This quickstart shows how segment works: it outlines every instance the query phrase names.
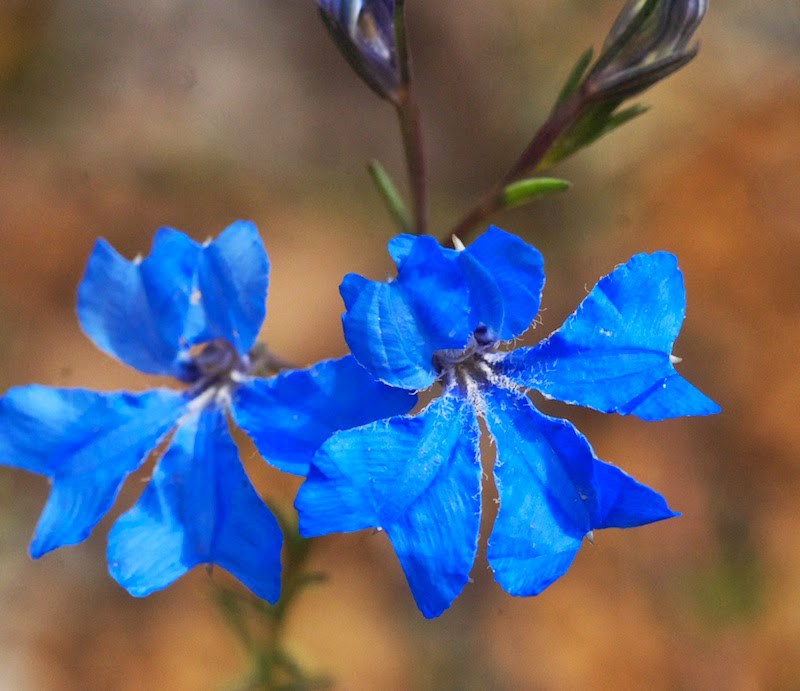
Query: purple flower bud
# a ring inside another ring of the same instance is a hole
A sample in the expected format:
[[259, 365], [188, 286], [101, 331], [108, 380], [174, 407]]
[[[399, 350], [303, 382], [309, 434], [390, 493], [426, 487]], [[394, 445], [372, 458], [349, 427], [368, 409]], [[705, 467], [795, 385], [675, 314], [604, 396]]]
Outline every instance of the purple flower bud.
[[317, 0], [321, 16], [341, 52], [358, 75], [382, 98], [391, 98], [401, 83], [401, 72], [397, 57], [394, 20], [394, 0]]
[[584, 92], [604, 98], [611, 97], [627, 98], [640, 92], [672, 73], [692, 59], [697, 51], [697, 44], [687, 47], [693, 35], [704, 16], [708, 5], [708, 0], [628, 0], [615, 22], [604, 44], [600, 57], [584, 81]]

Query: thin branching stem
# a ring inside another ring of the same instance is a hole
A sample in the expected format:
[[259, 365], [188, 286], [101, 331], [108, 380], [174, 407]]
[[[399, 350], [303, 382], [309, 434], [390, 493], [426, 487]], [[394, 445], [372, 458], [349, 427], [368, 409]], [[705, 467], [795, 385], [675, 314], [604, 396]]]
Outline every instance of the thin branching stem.
[[398, 94], [396, 104], [402, 137], [412, 198], [413, 212], [413, 229], [415, 234], [419, 235], [425, 233], [427, 229], [427, 192], [425, 176], [425, 161], [419, 109], [412, 89], [408, 87]]
[[312, 541], [301, 538], [298, 533], [296, 523], [290, 521], [279, 511], [275, 511], [286, 538], [285, 547], [285, 564], [281, 594], [274, 606], [252, 596], [223, 587], [218, 588], [216, 594], [217, 603], [226, 620], [252, 659], [252, 672], [241, 688], [250, 690], [257, 689], [317, 689], [330, 688], [330, 679], [309, 675], [287, 650], [284, 641], [284, 636], [287, 620], [299, 596], [307, 586], [324, 580], [324, 575], [307, 571], [307, 562]]
[[537, 168], [553, 145], [580, 116], [587, 104], [586, 100], [580, 94], [568, 99], [558, 107], [536, 133], [528, 145], [504, 176], [487, 191], [473, 208], [441, 239], [442, 243], [452, 247], [452, 237], [456, 236], [463, 240], [486, 218], [503, 207], [503, 190], [508, 184], [516, 181]]

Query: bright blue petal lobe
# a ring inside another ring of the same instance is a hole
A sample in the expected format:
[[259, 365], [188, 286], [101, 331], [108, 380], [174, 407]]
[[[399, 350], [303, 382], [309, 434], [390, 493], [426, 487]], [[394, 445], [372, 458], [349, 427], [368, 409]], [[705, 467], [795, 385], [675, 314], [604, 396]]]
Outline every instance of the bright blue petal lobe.
[[141, 394], [117, 393], [99, 393], [78, 389], [56, 389], [40, 386], [27, 386], [10, 390], [0, 401], [0, 463], [22, 468], [48, 476], [52, 483], [51, 492], [39, 521], [30, 549], [31, 555], [36, 558], [55, 548], [78, 543], [87, 537], [94, 526], [110, 508], [125, 477], [142, 463], [149, 452], [172, 426], [186, 406], [185, 396], [162, 389]]
[[222, 411], [210, 407], [185, 419], [179, 426], [165, 455], [156, 466], [152, 479], [134, 507], [120, 517], [110, 532], [108, 544], [108, 561], [111, 575], [134, 596], [143, 596], [167, 586], [193, 567], [201, 563], [216, 564], [230, 572], [259, 597], [274, 603], [279, 596], [281, 535], [277, 521], [261, 500], [244, 472]]
[[497, 459], [494, 472], [500, 506], [487, 549], [488, 560], [500, 585], [512, 595], [535, 595], [563, 575], [571, 564], [585, 534], [591, 530], [591, 513], [596, 502], [593, 481], [594, 455], [587, 441], [568, 421], [548, 417], [538, 412], [526, 397], [499, 389], [486, 389], [486, 422], [497, 446]]
[[[518, 238], [494, 226], [490, 227], [463, 251], [443, 250], [449, 260], [458, 263], [466, 278], [470, 295], [470, 323], [473, 330], [480, 324], [487, 326], [498, 340], [511, 340], [527, 329], [538, 313], [544, 280], [543, 259], [538, 251]], [[407, 258], [416, 239], [413, 235], [404, 234], [395, 237], [389, 243], [389, 252], [399, 269]]]
[[324, 361], [308, 369], [283, 372], [269, 379], [254, 379], [239, 386], [233, 396], [232, 414], [235, 421], [253, 440], [262, 456], [271, 464], [284, 471], [299, 475], [306, 475], [313, 455], [322, 443], [336, 431], [363, 425], [376, 420], [406, 413], [416, 404], [417, 396], [405, 390], [387, 386], [377, 381], [350, 355], [339, 359]]
[[[504, 300], [496, 281], [484, 265], [468, 251], [460, 251], [444, 248], [443, 252], [447, 260], [457, 265], [463, 273], [469, 293], [470, 325], [471, 332], [481, 324], [489, 328], [496, 337], [500, 337], [504, 320]], [[402, 234], [391, 239], [388, 244], [389, 252], [399, 271], [412, 249], [418, 236]]]
[[229, 226], [213, 241], [204, 245], [197, 270], [196, 282], [191, 295], [192, 315], [183, 336], [185, 342], [192, 344], [220, 338], [232, 344], [240, 355], [246, 354], [253, 345], [265, 316], [265, 304], [268, 286], [269, 263], [262, 241], [253, 222], [237, 221]]
[[179, 231], [163, 227], [156, 233], [149, 256], [140, 260], [129, 261], [120, 256], [105, 240], [98, 239], [90, 256], [78, 293], [77, 313], [82, 328], [88, 337], [102, 350], [141, 371], [154, 374], [175, 374], [181, 347], [181, 337], [187, 317], [194, 273], [201, 247]]
[[437, 616], [448, 607], [467, 581], [476, 551], [480, 514], [480, 482], [481, 470], [477, 447], [479, 430], [471, 404], [455, 395], [447, 395], [435, 401], [416, 417], [397, 417], [334, 434], [317, 452], [307, 480], [300, 488], [295, 504], [299, 514], [301, 534], [308, 536], [378, 526], [385, 530], [398, 556], [418, 606], [426, 617]]
[[683, 279], [674, 256], [664, 251], [649, 255], [639, 254], [601, 280], [559, 330], [534, 348], [522, 348], [508, 354], [503, 361], [505, 373], [520, 385], [536, 389], [549, 397], [607, 412], [636, 415], [644, 419], [659, 419], [684, 415], [700, 415], [718, 412], [720, 408], [678, 375], [670, 360], [670, 353], [684, 316], [685, 302]]
[[597, 503], [592, 516], [592, 529], [607, 528], [626, 528], [638, 526], [680, 515], [669, 509], [665, 500], [660, 494], [638, 482], [618, 468], [602, 461], [595, 460], [594, 481], [597, 488]]
[[535, 595], [563, 575], [571, 564], [583, 538], [590, 530], [613, 527], [633, 527], [675, 516], [662, 496], [638, 482], [617, 468], [597, 459], [586, 439], [568, 421], [546, 416], [537, 411], [527, 398], [507, 390], [491, 389], [486, 392], [486, 421], [497, 445], [495, 478], [500, 500], [500, 509], [488, 544], [487, 555], [497, 580], [505, 590], [513, 595]]
[[408, 256], [415, 242], [417, 236], [410, 234], [401, 234], [392, 238], [388, 243], [388, 251], [398, 270], [401, 268], [402, 264]]
[[691, 384], [683, 378], [673, 369], [665, 378], [656, 382], [637, 396], [633, 398], [624, 406], [617, 411], [623, 414], [632, 414], [646, 420], [659, 420], [684, 415], [708, 415], [720, 412], [720, 407]]
[[451, 251], [465, 277], [469, 290], [470, 327], [473, 331], [481, 325], [485, 326], [489, 333], [488, 338], [492, 340], [499, 340], [502, 332], [505, 318], [505, 304], [504, 297], [497, 283], [489, 272], [479, 261], [469, 254], [468, 250], [459, 252]]
[[483, 280], [470, 280], [469, 286], [474, 308], [477, 294], [491, 290], [496, 291], [501, 298], [503, 306], [499, 326], [497, 309], [478, 308], [473, 317], [494, 330], [499, 340], [511, 340], [526, 330], [538, 313], [544, 280], [543, 261], [541, 254], [534, 248], [515, 236], [507, 233], [494, 226], [490, 227], [462, 252], [482, 266], [495, 286], [490, 286]]
[[358, 299], [362, 291], [368, 288], [371, 281], [355, 273], [350, 273], [345, 276], [339, 288], [340, 294], [345, 305], [345, 309], [349, 311]]
[[388, 283], [365, 281], [349, 277], [345, 279], [342, 292], [347, 308], [343, 321], [345, 339], [357, 360], [378, 379], [390, 385], [414, 390], [428, 387], [436, 379], [431, 357], [436, 350], [465, 347], [470, 334], [469, 303], [466, 281], [462, 271], [446, 255], [433, 237], [423, 236], [417, 238], [399, 270], [397, 279]]

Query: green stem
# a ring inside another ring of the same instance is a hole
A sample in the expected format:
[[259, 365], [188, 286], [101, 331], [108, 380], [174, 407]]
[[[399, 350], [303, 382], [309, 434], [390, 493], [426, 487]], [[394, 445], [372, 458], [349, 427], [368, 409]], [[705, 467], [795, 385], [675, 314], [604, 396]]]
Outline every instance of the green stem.
[[400, 230], [400, 232], [407, 233], [411, 232], [412, 228], [412, 224], [402, 198], [387, 173], [377, 160], [373, 160], [368, 166], [368, 171], [380, 194], [391, 216]]
[[306, 566], [312, 542], [300, 537], [296, 524], [272, 508], [283, 530], [285, 537], [285, 562], [281, 595], [275, 604], [271, 605], [259, 599], [224, 588], [217, 588], [216, 600], [227, 621], [251, 657], [252, 663], [252, 672], [243, 689], [318, 689], [330, 687], [330, 681], [307, 674], [300, 664], [288, 653], [283, 641], [286, 624], [291, 610], [306, 586], [324, 579], [322, 575], [306, 572]]

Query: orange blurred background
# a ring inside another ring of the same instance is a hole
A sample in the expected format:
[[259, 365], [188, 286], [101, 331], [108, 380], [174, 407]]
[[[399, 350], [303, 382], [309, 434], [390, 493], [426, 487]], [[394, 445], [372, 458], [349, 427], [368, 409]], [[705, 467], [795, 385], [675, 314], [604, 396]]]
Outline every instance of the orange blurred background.
[[[597, 279], [637, 251], [666, 249], [678, 254], [688, 293], [687, 319], [675, 349], [682, 373], [723, 407], [721, 416], [649, 423], [548, 403], [547, 411], [569, 417], [589, 438], [597, 453], [663, 493], [682, 517], [635, 530], [602, 532], [585, 545], [568, 574], [537, 598], [511, 598], [494, 583], [481, 546], [469, 586], [441, 618], [427, 622], [419, 615], [385, 536], [365, 533], [319, 539], [311, 560], [330, 580], [305, 594], [289, 622], [289, 646], [312, 669], [329, 673], [341, 689], [797, 688], [800, 663], [800, 229], [800, 7], [795, 0], [715, 0], [699, 33], [703, 50], [688, 67], [642, 97], [654, 109], [554, 171], [575, 183], [571, 192], [492, 219], [542, 250], [548, 275], [540, 326], [525, 339], [531, 344], [559, 326]], [[313, 0], [196, 3], [185, 0], [5, 0], [0, 7], [0, 383], [142, 389], [155, 382], [102, 355], [80, 332], [74, 313], [76, 287], [93, 241], [102, 234], [128, 257], [147, 250], [154, 229], [169, 224], [204, 240], [238, 217], [255, 220], [273, 264], [264, 338], [273, 351], [302, 365], [344, 353], [337, 285], [349, 270], [382, 280], [391, 269], [384, 245], [394, 231], [363, 166], [376, 157], [402, 182], [404, 173], [394, 114], [350, 74], [316, 16]], [[46, 480], [3, 467], [0, 480], [0, 689], [197, 689], [230, 687], [247, 661], [214, 609], [207, 572], [199, 568], [170, 588], [141, 601], [130, 597], [108, 577], [104, 561], [106, 518], [86, 542], [31, 562], [26, 547], [47, 493]], [[428, 149], [433, 227], [445, 232], [478, 194], [504, 171], [542, 120], [573, 61], [590, 43], [599, 46], [622, 1], [440, 0], [408, 3], [409, 24]], [[264, 496], [289, 504], [298, 482], [269, 470], [244, 443], [246, 468]], [[130, 479], [111, 516], [132, 505], [147, 476], [147, 468]], [[495, 511], [488, 488], [484, 511]], [[231, 582], [217, 570], [213, 581]]]

